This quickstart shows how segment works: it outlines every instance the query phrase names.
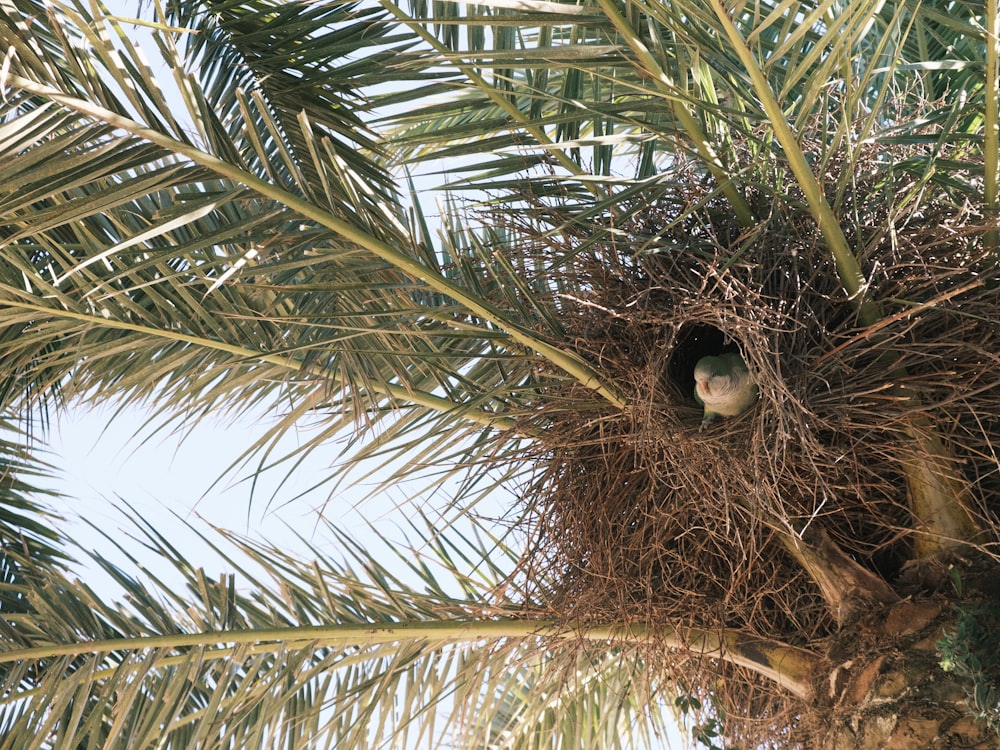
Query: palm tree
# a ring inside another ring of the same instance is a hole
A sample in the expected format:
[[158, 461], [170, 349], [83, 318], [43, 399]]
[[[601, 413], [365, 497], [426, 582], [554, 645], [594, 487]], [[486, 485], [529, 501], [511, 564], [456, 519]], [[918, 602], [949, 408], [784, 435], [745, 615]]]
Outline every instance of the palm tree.
[[[462, 593], [454, 595], [417, 563], [417, 586], [396, 579], [369, 551], [352, 550], [362, 575], [336, 560], [306, 566], [230, 538], [280, 585], [247, 595], [194, 569], [155, 529], [140, 527], [148, 544], [189, 578], [188, 598], [110, 567], [132, 598], [111, 606], [62, 573], [59, 560], [7, 553], [19, 577], [5, 624], [3, 747], [300, 746], [422, 740], [476, 746], [610, 746], [655, 741], [666, 704], [702, 712], [700, 739], [754, 746], [879, 747], [938, 738], [988, 748], [997, 725], [996, 601], [997, 381], [998, 4], [767, 3], [489, 0], [482, 3], [175, 3], [146, 24], [187, 112], [181, 117], [117, 19], [98, 9], [15, 0], [0, 7], [3, 207], [0, 332], [5, 413], [98, 399], [153, 402], [167, 419], [284, 401], [288, 415], [250, 447], [268, 464], [274, 440], [306, 414], [328, 425], [303, 451], [353, 428], [341, 474], [372, 459], [390, 468], [392, 483], [434, 462], [460, 478], [447, 518], [470, 519], [475, 496], [506, 485], [521, 498], [508, 520], [525, 549], [516, 555], [496, 529], [466, 535], [437, 518], [423, 535]], [[690, 373], [700, 355], [740, 350], [761, 394], [751, 412], [700, 432]], [[448, 201], [436, 236], [397, 165], [443, 164], [454, 195], [468, 189], [474, 207]]]

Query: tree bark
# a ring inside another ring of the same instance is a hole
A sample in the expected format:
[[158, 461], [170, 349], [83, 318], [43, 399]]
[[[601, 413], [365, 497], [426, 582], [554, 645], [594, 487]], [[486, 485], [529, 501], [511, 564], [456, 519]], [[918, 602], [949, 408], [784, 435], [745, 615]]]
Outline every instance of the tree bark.
[[994, 749], [1000, 746], [1000, 737], [983, 721], [978, 720], [971, 711], [964, 681], [941, 667], [937, 644], [952, 621], [952, 609], [948, 603], [903, 601], [845, 631], [831, 650], [831, 665], [826, 686], [816, 686], [828, 705], [819, 709], [812, 718], [811, 735], [818, 739], [813, 746], [822, 750], [866, 750], [870, 749], [915, 750], [938, 748]]

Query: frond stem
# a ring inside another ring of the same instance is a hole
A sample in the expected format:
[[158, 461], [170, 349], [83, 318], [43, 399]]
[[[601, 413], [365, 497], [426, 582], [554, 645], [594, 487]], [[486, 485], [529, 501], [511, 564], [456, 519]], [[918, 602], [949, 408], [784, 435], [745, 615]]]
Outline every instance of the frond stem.
[[[250, 361], [256, 361], [278, 366], [296, 373], [306, 372], [320, 377], [325, 374], [316, 367], [303, 369], [302, 363], [287, 356], [263, 352], [216, 340], [195, 336], [177, 331], [165, 330], [73, 311], [53, 308], [12, 300], [4, 300], [1, 304], [6, 307], [44, 314], [50, 317], [92, 324], [96, 327], [127, 331], [222, 352]], [[480, 424], [501, 430], [511, 430], [518, 426], [515, 420], [476, 409], [470, 409], [443, 397], [389, 383], [379, 383], [372, 381], [365, 384], [368, 389], [400, 402], [409, 402], [442, 413], [451, 413]]]
[[711, 4], [733, 48], [751, 81], [777, 139], [833, 256], [842, 287], [857, 308], [859, 320], [864, 326], [876, 324], [880, 317], [880, 311], [874, 302], [864, 299], [866, 282], [859, 262], [849, 246], [836, 215], [824, 196], [821, 188], [762, 70], [754, 58], [752, 52], [733, 22], [723, 0], [711, 0]]
[[435, 644], [473, 642], [486, 639], [519, 638], [537, 638], [637, 643], [647, 642], [719, 659], [748, 668], [774, 681], [800, 698], [808, 699], [813, 693], [813, 672], [820, 663], [820, 657], [811, 651], [736, 631], [714, 631], [640, 623], [611, 625], [578, 630], [559, 626], [554, 620], [511, 619], [405, 622], [382, 625], [322, 625], [243, 630], [223, 630], [193, 633], [179, 633], [56, 644], [0, 651], [0, 663], [27, 661], [32, 662], [63, 656], [157, 649], [221, 647], [219, 655], [229, 654], [235, 646], [250, 646], [250, 653], [271, 651], [277, 648], [337, 648], [360, 647], [404, 641], [427, 641]]

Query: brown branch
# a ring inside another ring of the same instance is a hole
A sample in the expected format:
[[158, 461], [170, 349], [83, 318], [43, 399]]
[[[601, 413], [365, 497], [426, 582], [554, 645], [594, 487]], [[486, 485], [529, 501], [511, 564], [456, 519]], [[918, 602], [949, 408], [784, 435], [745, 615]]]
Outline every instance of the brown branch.
[[962, 294], [982, 286], [985, 282], [981, 279], [977, 279], [969, 283], [956, 287], [931, 299], [887, 317], [881, 318], [876, 322], [863, 328], [860, 332], [816, 358], [813, 366], [817, 366], [826, 360], [861, 341], [870, 339], [879, 331], [884, 329], [897, 322], [910, 319], [922, 312]]
[[890, 604], [899, 601], [899, 597], [886, 581], [862, 566], [849, 556], [822, 530], [813, 534], [816, 539], [815, 544], [809, 544], [795, 534], [785, 533], [779, 534], [785, 547], [818, 586], [833, 616], [839, 624], [843, 624], [869, 608], [872, 603]]

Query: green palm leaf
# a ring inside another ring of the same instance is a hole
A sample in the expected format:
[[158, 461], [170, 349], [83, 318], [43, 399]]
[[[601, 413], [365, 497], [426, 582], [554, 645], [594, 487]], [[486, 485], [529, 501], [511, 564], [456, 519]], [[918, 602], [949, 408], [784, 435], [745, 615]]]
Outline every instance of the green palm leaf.
[[[209, 578], [152, 528], [135, 521], [140, 541], [187, 583], [186, 593], [156, 577], [136, 578], [95, 553], [93, 559], [126, 595], [121, 603], [107, 602], [85, 583], [51, 570], [40, 587], [20, 588], [30, 606], [25, 614], [0, 611], [3, 630], [4, 698], [0, 711], [4, 748], [159, 746], [319, 747], [324, 746], [438, 746], [445, 736], [467, 747], [490, 740], [490, 747], [546, 747], [553, 729], [574, 746], [587, 747], [599, 736], [607, 747], [647, 745], [653, 738], [636, 724], [642, 714], [636, 699], [650, 685], [628, 649], [588, 649], [558, 634], [546, 635], [552, 624], [508, 598], [494, 599], [489, 592], [515, 561], [511, 551], [487, 535], [443, 536], [431, 527], [422, 533], [425, 552], [418, 556], [398, 550], [408, 582], [378, 561], [376, 554], [333, 530], [341, 551], [336, 559], [312, 547], [317, 560], [306, 565], [278, 549], [231, 536], [205, 543], [237, 569], [239, 577]], [[528, 688], [552, 696], [548, 704], [524, 699]], [[268, 579], [279, 585], [244, 588], [246, 582]], [[129, 555], [108, 535], [106, 544]], [[468, 563], [476, 576], [459, 572]]]
[[[200, 411], [227, 401], [234, 412], [285, 394], [300, 407], [338, 413], [335, 426], [363, 418], [374, 423], [403, 409], [409, 423], [462, 441], [456, 422], [510, 428], [519, 411], [518, 394], [546, 382], [582, 381], [616, 404], [621, 402], [586, 363], [558, 345], [560, 332], [536, 328], [537, 309], [503, 287], [512, 270], [491, 269], [480, 246], [493, 238], [461, 237], [468, 246], [435, 249], [414, 237], [378, 156], [343, 145], [337, 132], [362, 133], [344, 102], [328, 101], [313, 113], [267, 87], [244, 92], [239, 83], [293, 74], [262, 68], [258, 35], [269, 50], [288, 44], [289, 67], [303, 78], [302, 102], [324, 96], [323, 70], [354, 48], [381, 42], [384, 24], [335, 3], [273, 39], [275, 16], [264, 7], [216, 30], [216, 16], [191, 14], [178, 20], [210, 24], [198, 38], [223, 35], [195, 51], [209, 79], [203, 85], [185, 73], [177, 51], [164, 40], [163, 57], [179, 81], [202, 144], [195, 143], [179, 125], [139, 55], [110, 43], [121, 31], [113, 20], [94, 25], [79, 9], [48, 15], [51, 28], [26, 40], [19, 31], [34, 5], [8, 17], [5, 38], [13, 50], [7, 78], [22, 90], [3, 104], [3, 141], [15, 158], [6, 162], [4, 304], [10, 403], [26, 392], [106, 395], [114, 391]], [[224, 128], [203, 103], [227, 86], [233, 96], [222, 112], [238, 131]], [[358, 71], [358, 82], [378, 84], [389, 45]], [[341, 17], [357, 24], [330, 35], [318, 31]], [[48, 74], [55, 67], [78, 73], [67, 85]], [[94, 68], [111, 72], [121, 91], [103, 84]], [[548, 360], [556, 367], [540, 379], [537, 368]], [[58, 171], [38, 167], [58, 158]], [[294, 424], [290, 417], [273, 436]]]
[[[605, 174], [604, 164], [639, 166], [629, 177], [640, 180], [684, 150], [713, 175], [732, 202], [743, 202], [747, 190], [770, 193], [790, 183], [791, 141], [782, 138], [776, 151], [766, 123], [786, 123], [796, 139], [810, 134], [831, 150], [823, 158], [846, 146], [847, 126], [857, 117], [870, 121], [861, 130], [867, 136], [922, 114], [940, 91], [952, 92], [933, 118], [945, 117], [960, 100], [964, 117], [950, 125], [949, 137], [962, 138], [977, 127], [974, 113], [997, 108], [979, 74], [983, 53], [981, 17], [971, 6], [954, 13], [937, 3], [888, 7], [880, 3], [851, 3], [846, 9], [835, 3], [799, 4], [763, 3], [739, 4], [732, 14], [717, 14], [701, 2], [651, 3], [638, 0], [619, 9], [607, 2], [581, 6], [556, 3], [518, 3], [519, 33], [514, 37], [496, 35], [493, 49], [484, 49], [460, 34], [448, 36], [446, 59], [459, 75], [474, 67], [475, 71], [452, 98], [400, 117], [400, 143], [422, 157], [455, 144], [493, 138], [497, 149], [515, 147], [530, 151], [587, 137], [621, 136], [620, 144], [593, 151], [590, 174]], [[450, 11], [444, 24], [477, 27], [485, 21], [470, 8], [463, 13], [450, 10], [459, 4], [443, 3]], [[443, 21], [422, 6], [414, 8], [413, 24], [424, 23], [429, 28]], [[743, 44], [762, 76], [756, 85], [748, 76], [747, 60], [736, 53]], [[547, 195], [548, 176], [530, 180], [524, 194]], [[499, 20], [508, 12], [504, 2], [478, 4]], [[781, 112], [764, 110], [760, 86], [766, 86]], [[913, 71], [921, 71], [929, 91], [915, 89], [910, 83]], [[502, 168], [500, 156], [480, 166], [485, 175]], [[736, 140], [756, 145], [750, 153], [738, 154], [731, 145]], [[585, 174], [579, 155], [567, 175]], [[735, 46], [726, 26], [745, 41]], [[728, 192], [728, 180], [741, 187], [739, 193]], [[502, 104], [496, 103], [500, 89], [507, 93]]]
[[41, 462], [25, 448], [30, 439], [6, 421], [0, 423], [0, 488], [0, 581], [5, 586], [0, 593], [0, 611], [11, 617], [22, 616], [28, 610], [24, 592], [38, 580], [38, 576], [47, 570], [59, 568], [67, 562], [61, 538], [52, 525], [59, 519], [39, 500], [49, 494], [33, 485], [33, 481], [42, 484], [53, 468]]

